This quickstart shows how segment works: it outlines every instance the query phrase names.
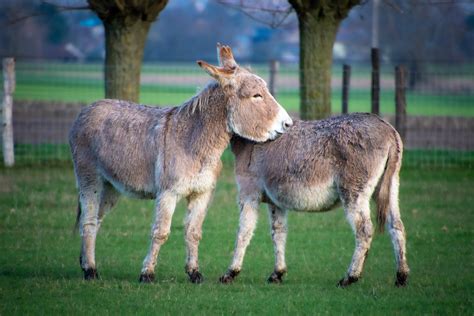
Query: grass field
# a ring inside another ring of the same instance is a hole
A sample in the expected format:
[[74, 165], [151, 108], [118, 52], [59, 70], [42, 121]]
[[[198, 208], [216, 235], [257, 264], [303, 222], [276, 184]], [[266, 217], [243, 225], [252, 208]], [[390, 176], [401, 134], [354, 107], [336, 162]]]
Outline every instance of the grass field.
[[[78, 102], [84, 102], [88, 103], [103, 98], [104, 92], [102, 78], [102, 66], [98, 64], [31, 63], [19, 63], [17, 69], [17, 86], [14, 99], [21, 100], [36, 100]], [[168, 105], [178, 105], [188, 99], [195, 94], [198, 88], [203, 86], [210, 79], [194, 64], [144, 64], [142, 72], [142, 78], [140, 102], [145, 104]], [[412, 115], [432, 115], [463, 116], [474, 117], [474, 94], [469, 91], [460, 90], [452, 92], [433, 90], [411, 91], [407, 92], [407, 112]], [[350, 93], [349, 112], [370, 112], [370, 69], [364, 66], [354, 67], [352, 74], [352, 87]], [[298, 72], [296, 67], [283, 66], [277, 79], [278, 90], [277, 99], [288, 111], [297, 112], [299, 108], [299, 93], [297, 88]], [[432, 72], [427, 75], [433, 82], [447, 80], [447, 84], [467, 82], [473, 86], [472, 73], [472, 66], [465, 69], [442, 69], [437, 72]], [[393, 83], [388, 83], [381, 89], [381, 113], [388, 114], [394, 113], [394, 92]], [[338, 114], [341, 110], [341, 95], [340, 88], [335, 87], [332, 94], [332, 111]], [[393, 78], [392, 69], [385, 67], [381, 77], [382, 82], [390, 82]], [[253, 69], [264, 78], [268, 78], [268, 68], [264, 65], [256, 65]], [[341, 80], [340, 66], [333, 66], [333, 78], [338, 84]]]
[[143, 259], [147, 250], [153, 202], [122, 199], [115, 210], [105, 219], [97, 244], [97, 260], [102, 279], [96, 282], [84, 282], [78, 263], [80, 238], [72, 233], [77, 199], [72, 169], [69, 163], [34, 165], [23, 164], [12, 169], [0, 169], [0, 315], [22, 314], [188, 314], [254, 314], [404, 314], [408, 315], [427, 314], [473, 314], [474, 260], [474, 195], [474, 169], [457, 167], [437, 169], [403, 167], [401, 178], [401, 209], [407, 231], [408, 258], [412, 273], [409, 286], [403, 289], [394, 288], [395, 264], [388, 234], [375, 236], [362, 280], [347, 289], [336, 288], [336, 283], [343, 275], [350, 261], [354, 244], [352, 233], [340, 210], [322, 214], [290, 214], [287, 254], [289, 272], [283, 285], [265, 284], [273, 265], [273, 253], [266, 212], [263, 206], [255, 237], [249, 247], [241, 275], [233, 285], [221, 285], [216, 281], [230, 262], [238, 219], [231, 156], [227, 151], [224, 158], [225, 166], [206, 220], [200, 250], [200, 265], [206, 281], [201, 285], [190, 284], [184, 272], [184, 257], [183, 224], [184, 204], [180, 203], [174, 217], [171, 236], [162, 249], [157, 270], [157, 283], [150, 285], [141, 285], [137, 281]]

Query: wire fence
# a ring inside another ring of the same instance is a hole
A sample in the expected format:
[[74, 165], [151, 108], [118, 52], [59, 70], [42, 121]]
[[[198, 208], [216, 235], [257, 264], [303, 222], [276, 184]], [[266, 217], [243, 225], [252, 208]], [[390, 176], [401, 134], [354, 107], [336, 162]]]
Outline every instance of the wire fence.
[[[103, 66], [98, 63], [86, 64], [43, 61], [22, 61], [16, 63], [16, 87], [13, 98], [13, 126], [15, 163], [26, 163], [70, 161], [67, 134], [72, 122], [82, 107], [104, 97]], [[443, 64], [415, 66], [411, 65], [408, 69], [407, 90], [406, 94], [407, 110], [404, 165], [415, 166], [451, 167], [455, 166], [474, 167], [474, 62], [462, 64]], [[195, 64], [170, 63], [144, 64], [141, 77], [140, 103], [163, 106], [178, 105], [191, 97], [209, 82], [210, 78]], [[278, 100], [294, 117], [299, 115], [299, 70], [296, 64], [282, 64], [274, 74], [274, 90]], [[351, 74], [348, 92], [348, 112], [371, 112], [371, 69], [369, 64], [351, 64]], [[380, 70], [380, 114], [394, 125], [395, 103], [395, 80], [394, 65], [382, 64]], [[341, 113], [343, 65], [334, 64], [332, 74], [332, 114]], [[269, 64], [251, 65], [252, 71], [271, 82]], [[3, 162], [3, 149], [0, 156]]]

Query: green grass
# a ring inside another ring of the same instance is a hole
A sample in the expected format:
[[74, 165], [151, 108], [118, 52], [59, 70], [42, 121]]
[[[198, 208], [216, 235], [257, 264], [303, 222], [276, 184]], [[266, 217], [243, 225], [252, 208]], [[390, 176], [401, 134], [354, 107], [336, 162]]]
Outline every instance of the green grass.
[[[89, 103], [104, 97], [102, 84], [80, 83], [57, 83], [53, 84], [47, 83], [24, 83], [17, 86], [15, 98], [19, 100], [32, 100], [78, 102]], [[424, 95], [417, 93], [407, 93], [407, 114], [416, 115], [464, 116], [469, 117], [474, 117], [474, 96], [462, 95], [443, 96], [433, 95]], [[143, 85], [141, 89], [140, 102], [146, 104], [169, 105], [179, 105], [196, 94], [196, 87], [162, 86]], [[351, 91], [349, 107], [349, 112], [370, 112], [370, 91], [357, 91]], [[289, 111], [295, 112], [299, 111], [299, 92], [291, 91], [280, 91], [277, 97], [278, 101]], [[394, 114], [394, 91], [386, 91], [381, 93], [381, 113], [388, 114]], [[333, 91], [332, 102], [332, 112], [341, 113], [340, 91]]]
[[[79, 102], [89, 103], [104, 97], [104, 91], [100, 64], [69, 64], [53, 63], [31, 64], [18, 64], [15, 100], [33, 100]], [[168, 105], [178, 105], [194, 95], [198, 84], [198, 78], [205, 78], [205, 74], [195, 66], [188, 64], [145, 64], [142, 71], [144, 75], [167, 75], [175, 77], [176, 83], [159, 84], [144, 83], [141, 87], [140, 102], [145, 104]], [[408, 91], [407, 96], [407, 112], [412, 115], [438, 115], [474, 117], [474, 94], [467, 92], [463, 92], [447, 94], [436, 94]], [[351, 89], [350, 93], [349, 112], [370, 112], [370, 90], [366, 89]], [[279, 86], [277, 98], [282, 105], [289, 111], [295, 112], [299, 110], [299, 91]], [[394, 114], [394, 92], [391, 88], [381, 90], [381, 114]], [[370, 69], [362, 66], [355, 66], [353, 70], [353, 80], [361, 79], [370, 80]], [[340, 89], [334, 89], [332, 95], [332, 112], [337, 113], [341, 112], [341, 94]], [[298, 78], [298, 73], [296, 67], [282, 66], [280, 76]], [[268, 68], [263, 65], [258, 65], [253, 69], [266, 79], [268, 75]], [[191, 76], [196, 77], [196, 83], [180, 83], [179, 79]], [[334, 66], [333, 71], [336, 80], [340, 80], [340, 66]], [[464, 78], [456, 68], [453, 78]], [[392, 75], [387, 71], [382, 75], [388, 78]], [[453, 74], [449, 70], [441, 69], [449, 74]]]
[[0, 168], [0, 314], [178, 314], [404, 314], [473, 314], [474, 212], [473, 206], [474, 169], [458, 167], [439, 169], [403, 167], [401, 178], [401, 209], [407, 232], [409, 262], [412, 272], [409, 286], [403, 290], [394, 287], [395, 266], [390, 241], [387, 235], [376, 235], [360, 282], [344, 290], [335, 287], [336, 282], [342, 277], [350, 261], [354, 243], [352, 234], [341, 210], [320, 214], [290, 214], [287, 259], [289, 272], [283, 285], [267, 285], [265, 279], [272, 270], [273, 254], [266, 213], [263, 207], [255, 236], [248, 250], [242, 273], [233, 285], [218, 285], [217, 280], [230, 262], [238, 219], [231, 155], [226, 151], [224, 159], [225, 166], [204, 226], [204, 233], [200, 248], [200, 266], [206, 279], [203, 285], [189, 284], [183, 268], [185, 253], [183, 238], [184, 203], [180, 203], [174, 216], [171, 236], [162, 249], [157, 270], [157, 283], [150, 285], [140, 285], [137, 281], [142, 261], [147, 251], [153, 201], [140, 201], [123, 198], [105, 220], [97, 242], [97, 261], [102, 280], [95, 282], [83, 282], [78, 260], [80, 238], [72, 233], [77, 199], [72, 168], [68, 162], [57, 166], [50, 164], [22, 164], [12, 169]]

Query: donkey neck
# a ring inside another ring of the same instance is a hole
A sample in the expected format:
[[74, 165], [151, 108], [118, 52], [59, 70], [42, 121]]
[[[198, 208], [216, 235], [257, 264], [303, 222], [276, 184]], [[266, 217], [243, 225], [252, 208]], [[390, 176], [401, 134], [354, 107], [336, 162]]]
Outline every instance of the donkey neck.
[[180, 137], [184, 142], [186, 152], [199, 160], [209, 160], [219, 159], [225, 149], [229, 143], [231, 135], [227, 127], [227, 99], [219, 85], [215, 82], [210, 84], [200, 93], [179, 107], [178, 108], [175, 117], [177, 137]]

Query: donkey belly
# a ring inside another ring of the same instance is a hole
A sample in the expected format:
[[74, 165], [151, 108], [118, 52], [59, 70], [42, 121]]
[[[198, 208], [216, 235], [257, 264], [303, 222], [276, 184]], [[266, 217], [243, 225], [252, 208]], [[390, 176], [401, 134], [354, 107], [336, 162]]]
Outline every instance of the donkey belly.
[[156, 194], [155, 173], [155, 167], [156, 153], [153, 151], [147, 152], [144, 146], [135, 145], [135, 147], [119, 144], [119, 149], [115, 149], [114, 155], [106, 155], [101, 152], [96, 155], [97, 168], [102, 177], [111, 184], [120, 193], [130, 197], [142, 199], [154, 199]]
[[334, 182], [332, 179], [325, 183], [321, 183], [317, 185], [305, 186], [298, 183], [286, 183], [271, 187], [266, 187], [266, 193], [272, 201], [274, 203], [281, 208], [292, 209], [296, 211], [311, 212], [321, 212], [331, 210], [339, 201], [339, 196]]
[[155, 192], [154, 185], [151, 183], [147, 185], [131, 185], [125, 182], [114, 178], [107, 174], [103, 174], [104, 178], [119, 192], [124, 195], [132, 198], [145, 199], [154, 199], [156, 196]]

